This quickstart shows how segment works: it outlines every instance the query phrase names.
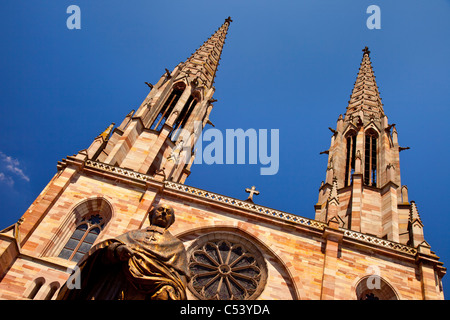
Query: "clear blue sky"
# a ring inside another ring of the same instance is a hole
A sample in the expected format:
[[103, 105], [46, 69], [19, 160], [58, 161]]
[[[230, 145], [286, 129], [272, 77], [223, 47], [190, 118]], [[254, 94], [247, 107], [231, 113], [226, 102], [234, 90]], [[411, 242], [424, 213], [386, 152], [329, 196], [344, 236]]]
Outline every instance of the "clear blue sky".
[[[93, 139], [112, 122], [119, 123], [130, 110], [138, 107], [148, 92], [145, 81], [155, 83], [167, 67], [170, 71], [200, 46], [229, 16], [233, 18], [215, 82], [217, 101], [210, 119], [218, 129], [280, 129], [280, 170], [274, 177], [259, 175], [260, 165], [194, 165], [186, 184], [241, 199], [247, 198], [244, 188], [255, 185], [260, 192], [255, 198], [256, 203], [313, 219], [320, 183], [325, 179], [326, 157], [318, 153], [329, 148], [331, 135], [327, 127], [335, 127], [338, 116], [345, 111], [362, 56], [361, 49], [367, 45], [371, 51], [371, 58], [386, 113], [391, 123], [397, 123], [400, 145], [411, 149], [401, 153], [402, 184], [408, 185], [410, 200], [416, 200], [425, 228], [425, 238], [447, 266], [450, 262], [448, 192], [449, 127], [450, 39], [450, 2], [442, 0], [430, 1], [333, 0], [275, 1], [143, 1], [96, 0], [32, 1], [1, 0], [0, 8], [0, 228], [10, 225], [20, 217], [56, 172], [56, 162], [89, 146]], [[81, 8], [81, 30], [67, 30], [67, 7], [73, 3]], [[366, 8], [373, 3], [381, 8], [381, 30], [368, 30]], [[450, 276], [444, 277], [444, 286], [450, 298]]]

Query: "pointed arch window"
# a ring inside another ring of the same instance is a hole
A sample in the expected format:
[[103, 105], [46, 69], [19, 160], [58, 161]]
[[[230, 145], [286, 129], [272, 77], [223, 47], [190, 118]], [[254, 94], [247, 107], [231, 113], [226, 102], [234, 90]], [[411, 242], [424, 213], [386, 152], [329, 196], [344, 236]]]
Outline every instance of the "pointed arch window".
[[77, 262], [87, 253], [97, 238], [104, 226], [105, 225], [103, 217], [99, 214], [94, 213], [87, 217], [83, 217], [83, 218], [80, 222], [62, 250], [58, 257]]
[[365, 147], [364, 170], [364, 184], [370, 186], [377, 186], [377, 139], [378, 135], [372, 130], [365, 133]]
[[346, 159], [345, 180], [345, 186], [347, 186], [351, 184], [351, 179], [353, 172], [354, 174], [355, 167], [356, 145], [356, 133], [352, 132], [347, 135], [346, 142]]
[[158, 131], [160, 131], [169, 116], [170, 115], [181, 96], [183, 92], [184, 87], [183, 89], [181, 86], [176, 86], [178, 87], [174, 87], [174, 88], [169, 96], [166, 100], [163, 106], [158, 114], [155, 119], [151, 127], [151, 129]]
[[178, 138], [182, 129], [185, 127], [188, 120], [191, 114], [197, 103], [198, 99], [192, 95], [191, 95], [187, 101], [180, 114], [174, 124], [173, 129], [170, 133], [169, 136], [170, 137], [172, 141], [176, 141]]

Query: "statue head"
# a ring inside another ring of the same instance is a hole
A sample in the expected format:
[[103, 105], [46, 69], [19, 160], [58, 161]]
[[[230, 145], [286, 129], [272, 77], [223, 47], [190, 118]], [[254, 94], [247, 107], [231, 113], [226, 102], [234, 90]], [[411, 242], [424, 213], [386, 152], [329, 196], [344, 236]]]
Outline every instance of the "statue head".
[[164, 204], [161, 204], [156, 206], [150, 211], [149, 216], [150, 225], [153, 225], [161, 227], [166, 229], [170, 227], [174, 222], [175, 221], [175, 217], [173, 208], [168, 205]]

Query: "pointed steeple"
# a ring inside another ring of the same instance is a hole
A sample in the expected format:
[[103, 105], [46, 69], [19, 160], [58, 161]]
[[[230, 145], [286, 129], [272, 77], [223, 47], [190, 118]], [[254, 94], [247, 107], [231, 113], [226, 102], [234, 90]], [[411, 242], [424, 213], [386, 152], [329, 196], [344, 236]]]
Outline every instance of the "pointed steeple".
[[411, 201], [410, 210], [410, 222], [412, 223], [416, 221], [419, 221], [422, 225], [422, 223], [415, 201]]
[[363, 50], [363, 57], [349, 102], [346, 113], [347, 116], [362, 110], [368, 114], [384, 114], [383, 106], [381, 100], [370, 59], [370, 52], [366, 46]]
[[334, 177], [332, 186], [328, 200], [329, 200], [329, 204], [332, 203], [336, 204], [337, 206], [339, 203], [338, 188], [337, 177]]
[[328, 198], [327, 209], [327, 222], [331, 227], [330, 222], [335, 225], [336, 228], [340, 226], [342, 227], [344, 226], [344, 222], [339, 216], [339, 205], [338, 186], [337, 179], [338, 178], [334, 177], [332, 187]]
[[[190, 164], [193, 160], [192, 151], [199, 135], [195, 134], [202, 130], [207, 123], [214, 101], [213, 96], [215, 89], [213, 85], [215, 76], [231, 20], [227, 18], [217, 31], [194, 52], [185, 62], [181, 62], [171, 71], [166, 68], [159, 80], [153, 84], [146, 82], [150, 90], [146, 97], [136, 111], [132, 110], [125, 118], [120, 125], [111, 131], [112, 128], [96, 139], [96, 144], [88, 149], [88, 158], [97, 161], [156, 177], [161, 180], [168, 180], [183, 183], [190, 173]], [[102, 139], [110, 135], [107, 140]]]
[[230, 17], [228, 17], [219, 29], [192, 54], [183, 65], [181, 73], [187, 75], [190, 81], [193, 81], [196, 85], [210, 87], [213, 85], [222, 52], [229, 26], [232, 21]]
[[423, 228], [424, 226], [420, 218], [418, 210], [415, 201], [411, 201], [410, 209], [409, 226], [410, 240], [409, 244], [414, 247], [418, 247], [422, 245], [426, 251], [429, 251], [429, 244], [424, 241], [424, 232]]
[[[400, 163], [398, 153], [398, 139], [394, 124], [390, 124], [384, 111], [371, 63], [369, 48], [365, 47], [363, 51], [362, 59], [349, 103], [344, 117], [339, 116], [335, 129], [328, 127], [332, 133], [330, 146], [327, 151], [329, 157], [325, 183], [320, 189], [318, 202], [316, 206], [316, 219], [327, 222], [332, 216], [336, 216], [343, 221], [344, 227], [348, 227], [357, 232], [372, 234], [393, 241], [402, 241], [405, 245], [409, 239], [406, 221], [409, 216], [406, 207], [408, 203], [405, 190], [405, 206], [400, 210], [397, 205], [404, 203], [401, 197]], [[371, 200], [375, 193], [379, 195], [380, 205]], [[383, 218], [379, 221], [373, 218], [375, 212]], [[367, 211], [366, 206], [370, 207], [372, 211]]]
[[115, 124], [116, 123], [110, 123], [112, 124], [108, 126], [98, 137], [103, 137], [104, 140], [108, 140], [113, 128]]

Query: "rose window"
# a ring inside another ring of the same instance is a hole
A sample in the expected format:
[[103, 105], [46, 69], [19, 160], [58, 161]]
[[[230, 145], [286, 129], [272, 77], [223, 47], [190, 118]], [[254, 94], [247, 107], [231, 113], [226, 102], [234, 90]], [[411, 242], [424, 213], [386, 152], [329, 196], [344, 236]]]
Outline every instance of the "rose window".
[[210, 240], [200, 245], [195, 247], [191, 252], [189, 264], [191, 275], [190, 289], [198, 298], [203, 299], [229, 300], [236, 299], [241, 300], [248, 299], [254, 299], [261, 293], [265, 283], [267, 273], [263, 259], [259, 252], [252, 252], [245, 246], [237, 241], [223, 240]]

